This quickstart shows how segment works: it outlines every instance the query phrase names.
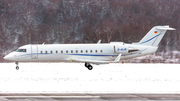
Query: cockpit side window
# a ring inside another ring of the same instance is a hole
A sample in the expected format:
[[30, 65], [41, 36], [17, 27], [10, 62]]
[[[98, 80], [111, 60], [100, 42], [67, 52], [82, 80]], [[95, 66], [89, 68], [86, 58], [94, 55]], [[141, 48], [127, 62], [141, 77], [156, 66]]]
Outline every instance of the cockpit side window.
[[26, 49], [17, 49], [16, 52], [26, 52]]

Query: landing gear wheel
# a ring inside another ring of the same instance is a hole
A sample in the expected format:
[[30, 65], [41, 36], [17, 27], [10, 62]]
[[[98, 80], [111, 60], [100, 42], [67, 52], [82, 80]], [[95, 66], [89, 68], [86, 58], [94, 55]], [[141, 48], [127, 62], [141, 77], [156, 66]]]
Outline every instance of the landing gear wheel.
[[88, 65], [87, 69], [88, 68], [90, 70], [94, 69], [93, 68], [92, 65]]
[[19, 70], [19, 66], [16, 66], [16, 70]]
[[85, 63], [85, 67], [88, 67], [88, 65], [89, 64]]
[[93, 68], [93, 66], [88, 63], [85, 63], [85, 67], [86, 67], [90, 70], [94, 69]]

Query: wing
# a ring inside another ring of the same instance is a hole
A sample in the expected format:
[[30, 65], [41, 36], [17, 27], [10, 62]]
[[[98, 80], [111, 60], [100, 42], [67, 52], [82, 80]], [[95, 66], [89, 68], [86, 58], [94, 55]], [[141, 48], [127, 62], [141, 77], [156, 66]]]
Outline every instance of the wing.
[[120, 61], [121, 55], [120, 53], [114, 61], [107, 61], [93, 60], [87, 60], [83, 59], [73, 58], [68, 61], [72, 62], [83, 62], [95, 64], [103, 64], [116, 63]]

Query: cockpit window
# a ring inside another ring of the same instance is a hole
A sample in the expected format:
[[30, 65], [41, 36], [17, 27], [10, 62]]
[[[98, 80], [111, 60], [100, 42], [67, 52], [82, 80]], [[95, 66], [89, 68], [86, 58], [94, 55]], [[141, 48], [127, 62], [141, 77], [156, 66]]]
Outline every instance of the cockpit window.
[[26, 49], [17, 49], [16, 52], [26, 52]]

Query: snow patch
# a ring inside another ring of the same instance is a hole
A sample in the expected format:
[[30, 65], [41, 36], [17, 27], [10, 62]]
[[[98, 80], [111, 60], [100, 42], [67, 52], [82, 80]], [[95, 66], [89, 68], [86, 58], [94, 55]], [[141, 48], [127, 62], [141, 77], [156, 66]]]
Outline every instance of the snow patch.
[[15, 92], [26, 93], [30, 92], [41, 93], [49, 92], [62, 93], [69, 93], [67, 92], [73, 93], [77, 92], [85, 93], [89, 92], [94, 93], [180, 93], [180, 75], [179, 70], [180, 72], [179, 64], [120, 64], [98, 65], [94, 65], [94, 69], [91, 71], [84, 67], [84, 64], [80, 63], [19, 63], [20, 70], [15, 70], [15, 63], [2, 63], [0, 66], [0, 92]]

